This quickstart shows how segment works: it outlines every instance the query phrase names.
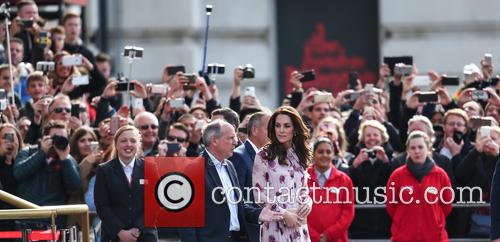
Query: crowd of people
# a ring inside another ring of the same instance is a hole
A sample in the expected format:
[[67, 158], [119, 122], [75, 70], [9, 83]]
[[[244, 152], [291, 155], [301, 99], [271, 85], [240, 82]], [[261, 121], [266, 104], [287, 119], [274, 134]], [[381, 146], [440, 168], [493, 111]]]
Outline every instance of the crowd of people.
[[[171, 74], [169, 65], [163, 69], [161, 85], [112, 77], [111, 60], [105, 53], [94, 55], [81, 40], [81, 16], [66, 12], [59, 25], [50, 29], [39, 15], [36, 3], [31, 0], [20, 0], [11, 26], [0, 25], [0, 40], [6, 50], [0, 60], [0, 177], [1, 189], [41, 206], [86, 203], [96, 213], [92, 218], [96, 241], [156, 241], [160, 238], [179, 238], [183, 241], [344, 241], [351, 239], [391, 239], [395, 241], [447, 241], [449, 237], [488, 238], [500, 242], [500, 174], [494, 172], [499, 160], [500, 134], [500, 102], [498, 78], [494, 76], [492, 62], [481, 58], [479, 66], [469, 64], [464, 72], [464, 80], [454, 94], [442, 83], [443, 76], [432, 70], [425, 74], [431, 80], [428, 87], [413, 85], [418, 72], [414, 64], [410, 73], [397, 73], [387, 64], [381, 64], [378, 83], [363, 85], [361, 80], [334, 95], [324, 90], [303, 89], [299, 70], [291, 73], [290, 80], [293, 90], [276, 110], [261, 105], [256, 92], [241, 92], [245, 68], [235, 67], [229, 107], [222, 107], [216, 84], [201, 76], [191, 76], [178, 70]], [[144, 229], [143, 192], [144, 156], [205, 157], [205, 216], [205, 226], [200, 228]], [[43, 220], [1, 221], [1, 230], [49, 228], [51, 222]], [[231, 188], [252, 189], [252, 193], [243, 193], [243, 202], [217, 204], [210, 196], [215, 188], [223, 188], [214, 198], [238, 198]], [[71, 217], [56, 217], [59, 227], [78, 225], [79, 221]], [[460, 203], [492, 205], [462, 208], [451, 206]], [[6, 44], [6, 27], [10, 30], [10, 44]], [[377, 203], [384, 208], [367, 208]], [[2, 203], [1, 208], [10, 209], [10, 205]], [[118, 87], [128, 82], [126, 90]], [[436, 99], [421, 98], [430, 94]], [[9, 55], [13, 65], [8, 64]]]

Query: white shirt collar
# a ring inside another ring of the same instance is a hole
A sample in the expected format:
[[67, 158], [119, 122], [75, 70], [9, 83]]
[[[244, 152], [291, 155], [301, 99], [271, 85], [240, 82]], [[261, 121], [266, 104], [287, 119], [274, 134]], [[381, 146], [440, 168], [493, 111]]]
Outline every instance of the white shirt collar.
[[206, 151], [213, 163], [216, 167], [222, 167], [223, 165], [227, 165], [227, 163], [226, 162], [222, 162], [220, 161], [213, 155], [208, 151], [208, 148]]
[[126, 169], [128, 167], [133, 168], [135, 163], [135, 158], [136, 160], [135, 156], [127, 166], [124, 162], [123, 163], [119, 157], [118, 160], [120, 161], [120, 165], [121, 164], [123, 169]]
[[[324, 172], [323, 173], [324, 174], [326, 179], [328, 179], [330, 176], [332, 170], [332, 166], [329, 166], [331, 167]], [[322, 173], [319, 171], [315, 168], [314, 169], [315, 173], [317, 177], [318, 179]]]

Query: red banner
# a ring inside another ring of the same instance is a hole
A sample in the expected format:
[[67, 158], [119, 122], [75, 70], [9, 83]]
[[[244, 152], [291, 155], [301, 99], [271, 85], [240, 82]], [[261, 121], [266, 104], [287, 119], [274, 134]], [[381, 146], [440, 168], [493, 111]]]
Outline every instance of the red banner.
[[204, 187], [205, 161], [203, 157], [146, 157], [145, 160], [145, 227], [203, 227], [205, 219], [204, 216]]

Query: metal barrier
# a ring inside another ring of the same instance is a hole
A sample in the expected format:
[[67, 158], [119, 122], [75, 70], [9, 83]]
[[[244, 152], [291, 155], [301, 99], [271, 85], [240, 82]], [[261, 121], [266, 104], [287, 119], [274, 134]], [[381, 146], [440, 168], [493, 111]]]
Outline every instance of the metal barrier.
[[[80, 215], [80, 222], [82, 229], [82, 240], [85, 242], [89, 242], [89, 210], [87, 205], [68, 205], [46, 206], [40, 206], [20, 198], [4, 191], [0, 190], [0, 200], [20, 209], [0, 210], [0, 220], [19, 219], [51, 218], [53, 234], [56, 234], [55, 217], [59, 215]], [[73, 231], [73, 239], [77, 238], [77, 233]]]

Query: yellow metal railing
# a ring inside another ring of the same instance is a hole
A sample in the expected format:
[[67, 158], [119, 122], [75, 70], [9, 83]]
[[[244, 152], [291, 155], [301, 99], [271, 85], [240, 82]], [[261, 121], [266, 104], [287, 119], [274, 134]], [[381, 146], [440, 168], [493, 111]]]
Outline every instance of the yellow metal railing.
[[15, 219], [26, 219], [47, 218], [51, 218], [52, 222], [52, 228], [55, 234], [55, 217], [59, 215], [80, 215], [80, 221], [84, 242], [89, 242], [89, 213], [87, 205], [69, 205], [47, 206], [39, 206], [4, 191], [0, 190], [0, 200], [20, 209], [0, 210], [0, 220]]

